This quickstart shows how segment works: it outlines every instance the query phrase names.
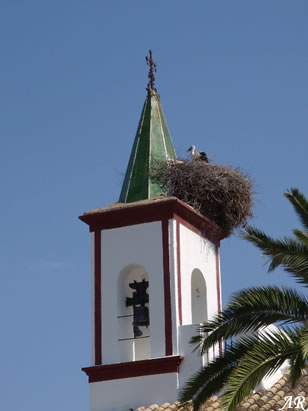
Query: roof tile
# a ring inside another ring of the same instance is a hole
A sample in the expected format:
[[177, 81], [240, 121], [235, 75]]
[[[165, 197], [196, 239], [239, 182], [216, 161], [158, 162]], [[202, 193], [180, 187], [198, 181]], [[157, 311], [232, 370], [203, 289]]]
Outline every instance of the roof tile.
[[[285, 397], [291, 395], [296, 396], [301, 395], [307, 398], [307, 406], [308, 404], [308, 376], [306, 372], [301, 378], [295, 388], [292, 388], [287, 376], [283, 376], [269, 391], [262, 391], [253, 394], [244, 400], [237, 409], [237, 411], [277, 411], [285, 405]], [[154, 404], [146, 408], [144, 407], [140, 407], [135, 411], [192, 411], [191, 402], [181, 406], [179, 402], [172, 403], [174, 404], [165, 403], [161, 405]], [[214, 396], [206, 402], [202, 407], [202, 411], [222, 411], [218, 397]]]

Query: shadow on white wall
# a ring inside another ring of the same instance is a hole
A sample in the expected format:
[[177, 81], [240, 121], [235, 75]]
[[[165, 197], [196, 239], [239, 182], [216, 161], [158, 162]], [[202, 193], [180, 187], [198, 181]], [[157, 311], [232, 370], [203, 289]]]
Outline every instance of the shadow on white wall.
[[199, 324], [207, 320], [208, 316], [207, 309], [207, 292], [206, 283], [202, 272], [198, 269], [194, 269], [191, 276], [191, 312], [192, 324]]

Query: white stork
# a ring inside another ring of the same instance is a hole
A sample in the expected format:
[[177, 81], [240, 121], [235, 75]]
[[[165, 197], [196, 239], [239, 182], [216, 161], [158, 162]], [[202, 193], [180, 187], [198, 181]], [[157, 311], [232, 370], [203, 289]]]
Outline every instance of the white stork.
[[209, 162], [207, 155], [205, 152], [200, 152], [195, 148], [197, 147], [193, 145], [186, 151], [190, 153], [192, 161], [193, 160], [201, 160], [207, 162]]

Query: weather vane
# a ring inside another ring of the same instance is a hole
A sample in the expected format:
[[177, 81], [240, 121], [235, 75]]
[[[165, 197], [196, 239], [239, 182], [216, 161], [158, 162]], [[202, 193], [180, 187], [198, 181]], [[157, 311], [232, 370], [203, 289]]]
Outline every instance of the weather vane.
[[148, 54], [146, 57], [146, 61], [149, 68], [148, 75], [148, 79], [147, 90], [149, 94], [152, 91], [157, 92], [157, 90], [155, 86], [155, 77], [157, 70], [156, 64], [154, 62], [152, 55], [152, 51], [150, 50], [149, 49]]

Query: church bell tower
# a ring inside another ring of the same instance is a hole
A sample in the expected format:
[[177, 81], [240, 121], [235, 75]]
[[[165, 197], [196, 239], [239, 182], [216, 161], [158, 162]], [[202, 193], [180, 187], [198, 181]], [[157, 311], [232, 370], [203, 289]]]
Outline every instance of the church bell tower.
[[215, 224], [197, 212], [193, 208], [177, 198], [165, 196], [157, 182], [151, 180], [150, 167], [157, 161], [176, 161], [176, 155], [155, 85], [156, 68], [150, 51], [147, 60], [149, 68], [147, 93], [118, 203], [107, 208], [97, 209], [84, 214], [79, 218], [89, 226], [92, 240], [92, 331], [92, 355], [91, 366], [82, 369], [87, 374], [90, 387], [91, 411], [127, 411], [147, 404], [173, 402], [177, 400], [179, 391], [188, 378], [218, 352], [210, 352], [202, 358], [199, 352], [194, 352], [190, 342], [191, 337], [198, 333], [198, 324], [216, 314], [221, 307], [219, 246], [224, 234]]

